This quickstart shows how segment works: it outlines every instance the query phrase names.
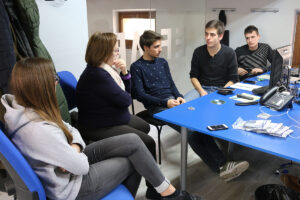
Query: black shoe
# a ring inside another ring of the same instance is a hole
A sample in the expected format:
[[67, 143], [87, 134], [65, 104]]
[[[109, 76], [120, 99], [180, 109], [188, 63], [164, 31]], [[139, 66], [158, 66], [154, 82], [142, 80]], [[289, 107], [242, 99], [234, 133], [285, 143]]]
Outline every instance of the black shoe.
[[201, 197], [194, 195], [192, 195], [185, 191], [181, 191], [178, 196], [172, 197], [164, 197], [160, 199], [162, 200], [201, 200]]
[[150, 200], [161, 200], [162, 197], [161, 196], [153, 187], [148, 187], [146, 193], [146, 198]]

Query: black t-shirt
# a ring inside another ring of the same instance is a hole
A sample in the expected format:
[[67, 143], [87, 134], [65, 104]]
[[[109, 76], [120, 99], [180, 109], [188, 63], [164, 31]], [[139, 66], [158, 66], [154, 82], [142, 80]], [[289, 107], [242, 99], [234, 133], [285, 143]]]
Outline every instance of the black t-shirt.
[[197, 78], [202, 85], [209, 86], [219, 86], [223, 87], [227, 83], [230, 81], [235, 82], [239, 81], [237, 70], [237, 62], [236, 55], [233, 49], [225, 45], [221, 45], [221, 48], [218, 53], [214, 56], [210, 56], [206, 44], [195, 49], [192, 59], [191, 64], [190, 78]]
[[256, 68], [260, 68], [264, 70], [264, 72], [267, 71], [267, 59], [270, 63], [272, 61], [273, 51], [271, 47], [267, 44], [263, 43], [258, 43], [258, 48], [254, 51], [249, 50], [249, 49], [248, 45], [246, 45], [239, 47], [235, 50], [237, 56], [238, 62], [238, 67], [240, 67], [248, 71], [249, 73], [252, 69]]

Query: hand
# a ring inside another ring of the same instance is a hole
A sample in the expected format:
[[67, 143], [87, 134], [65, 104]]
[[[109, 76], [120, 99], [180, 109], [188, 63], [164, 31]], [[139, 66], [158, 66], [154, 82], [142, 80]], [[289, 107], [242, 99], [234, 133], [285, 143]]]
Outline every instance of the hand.
[[169, 99], [167, 103], [167, 107], [170, 108], [172, 108], [176, 106], [180, 105], [179, 101], [174, 99]]
[[179, 103], [180, 104], [186, 103], [186, 100], [181, 97], [178, 97], [177, 100]]
[[72, 148], [76, 149], [79, 154], [81, 152], [81, 148], [78, 144], [74, 143], [70, 145]]
[[247, 74], [248, 72], [248, 71], [244, 69], [239, 67], [238, 70], [238, 75], [243, 76]]
[[263, 73], [263, 70], [260, 68], [255, 68], [251, 70], [251, 74], [254, 74]]
[[116, 59], [118, 60], [115, 60], [113, 64], [115, 65], [115, 67], [120, 69], [123, 75], [125, 75], [129, 72], [127, 70], [125, 61], [121, 59]]
[[204, 90], [202, 90], [199, 92], [200, 96], [204, 96], [208, 94], [206, 90], [202, 89]]

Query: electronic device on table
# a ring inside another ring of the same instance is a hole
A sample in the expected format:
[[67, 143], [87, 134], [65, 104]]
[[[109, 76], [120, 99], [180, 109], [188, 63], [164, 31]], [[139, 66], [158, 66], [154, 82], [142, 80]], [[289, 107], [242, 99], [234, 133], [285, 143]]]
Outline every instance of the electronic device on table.
[[284, 85], [288, 90], [290, 81], [289, 83], [290, 72], [289, 65], [292, 54], [292, 46], [290, 45], [286, 45], [275, 50], [272, 58], [271, 67], [271, 71], [269, 84], [270, 85], [259, 88], [252, 90], [253, 94], [261, 95], [265, 93], [272, 88], [276, 86], [280, 86]]
[[287, 106], [291, 105], [293, 100], [294, 96], [289, 93], [286, 89], [286, 88], [282, 86], [280, 87], [276, 86], [272, 88], [261, 97], [260, 102], [263, 105], [267, 107], [271, 108], [275, 110], [280, 110]]
[[225, 124], [221, 124], [219, 125], [207, 126], [207, 129], [211, 131], [223, 130], [228, 129], [228, 126]]

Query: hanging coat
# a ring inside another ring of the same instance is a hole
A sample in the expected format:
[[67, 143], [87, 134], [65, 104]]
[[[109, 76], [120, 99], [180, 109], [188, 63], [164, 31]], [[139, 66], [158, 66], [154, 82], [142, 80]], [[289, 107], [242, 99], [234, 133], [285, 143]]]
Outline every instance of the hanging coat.
[[15, 1], [13, 0], [1, 0], [4, 4], [9, 18], [12, 30], [12, 33], [16, 49], [15, 50], [16, 55], [18, 60], [24, 57], [33, 57], [34, 55], [27, 37], [20, 22], [16, 13], [15, 5]]
[[14, 55], [13, 41], [10, 28], [10, 24], [8, 16], [4, 5], [2, 1], [3, 0], [0, 0], [0, 89], [3, 93], [7, 93], [8, 91], [8, 82], [10, 75], [11, 72], [16, 61], [15, 54]]
[[[39, 11], [35, 0], [4, 0], [11, 3], [9, 5], [13, 5], [12, 12], [17, 13], [16, 17], [18, 22], [19, 21], [24, 30], [25, 34], [28, 39], [30, 46], [34, 54], [28, 57], [40, 57], [45, 58], [51, 60], [51, 57], [47, 50], [43, 44], [39, 36], [39, 22], [40, 24], [39, 15]], [[62, 118], [65, 122], [71, 123], [71, 120], [66, 99], [60, 85], [57, 85], [56, 94]]]

